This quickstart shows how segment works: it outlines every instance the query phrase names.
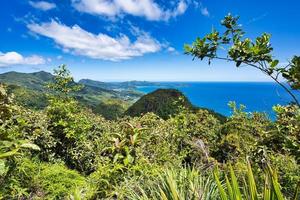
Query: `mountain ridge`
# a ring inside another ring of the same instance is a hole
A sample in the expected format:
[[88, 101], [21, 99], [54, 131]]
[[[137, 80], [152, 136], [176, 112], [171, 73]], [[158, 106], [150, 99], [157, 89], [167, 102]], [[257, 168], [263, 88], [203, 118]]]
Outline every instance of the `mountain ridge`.
[[[23, 106], [35, 109], [42, 109], [47, 106], [47, 99], [46, 94], [51, 93], [47, 87], [46, 88], [47, 84], [53, 82], [55, 76], [48, 72], [42, 71], [35, 72], [31, 73], [25, 73], [12, 71], [0, 74], [0, 83], [4, 84], [8, 86], [8, 91], [14, 94], [18, 103]], [[119, 91], [108, 87], [98, 87], [86, 84], [80, 91], [71, 94], [74, 98], [78, 100], [81, 104], [106, 117], [111, 118], [110, 113], [104, 112], [105, 111], [110, 111], [109, 107], [113, 107], [120, 112], [116, 116], [120, 115], [127, 107], [143, 95], [142, 94], [133, 90], [123, 90]], [[81, 83], [76, 82], [77, 85]]]

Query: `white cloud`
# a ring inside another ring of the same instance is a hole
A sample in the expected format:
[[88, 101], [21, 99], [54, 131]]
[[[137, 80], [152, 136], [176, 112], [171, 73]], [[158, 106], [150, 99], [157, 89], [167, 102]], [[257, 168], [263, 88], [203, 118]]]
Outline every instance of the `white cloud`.
[[37, 65], [44, 64], [45, 62], [44, 58], [40, 57], [41, 56], [33, 55], [28, 57], [24, 57], [20, 54], [16, 52], [10, 52], [4, 53], [0, 52], [0, 65], [1, 67], [5, 66], [18, 65]]
[[168, 47], [167, 50], [169, 52], [175, 52], [176, 51], [175, 48], [171, 47]]
[[174, 47], [168, 46], [166, 49], [167, 52], [173, 55], [179, 55], [180, 54]]
[[149, 20], [157, 21], [162, 20], [166, 21], [173, 17], [181, 15], [185, 12], [187, 8], [187, 4], [185, 0], [180, 0], [176, 6], [172, 9], [164, 9], [157, 4], [154, 0], [72, 0], [72, 4], [78, 11], [87, 13], [95, 15], [114, 17], [124, 14], [127, 14], [135, 16], [144, 17]]
[[210, 14], [207, 8], [206, 7], [202, 7], [201, 10], [201, 14], [207, 17], [211, 16], [210, 15]]
[[70, 27], [55, 21], [52, 21], [48, 23], [38, 24], [30, 24], [26, 26], [32, 31], [36, 33], [47, 37], [52, 39], [62, 48], [64, 52], [69, 52], [76, 55], [80, 55], [85, 56], [90, 58], [114, 61], [129, 59], [133, 57], [140, 56], [147, 53], [153, 53], [159, 51], [163, 46], [156, 40], [152, 38], [149, 34], [145, 33], [140, 34], [134, 42], [130, 41], [130, 40], [126, 35], [122, 34], [115, 38], [105, 34], [100, 33], [96, 35], [87, 31], [83, 29], [77, 25]]
[[58, 60], [60, 60], [64, 57], [62, 55], [58, 55], [56, 58]]
[[29, 4], [33, 7], [37, 9], [39, 9], [45, 11], [50, 10], [56, 8], [56, 4], [47, 2], [45, 1], [29, 1]]
[[207, 7], [205, 7], [201, 1], [197, 0], [193, 0], [192, 3], [195, 7], [195, 8], [199, 9], [200, 7], [200, 11], [203, 16], [209, 17], [210, 15], [210, 13]]

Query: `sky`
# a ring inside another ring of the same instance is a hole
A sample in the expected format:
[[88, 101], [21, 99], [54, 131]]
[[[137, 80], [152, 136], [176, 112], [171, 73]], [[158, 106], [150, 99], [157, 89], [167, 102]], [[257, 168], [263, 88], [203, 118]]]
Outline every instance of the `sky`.
[[254, 69], [246, 67], [236, 69], [235, 64], [222, 61], [215, 61], [209, 66], [206, 61], [193, 60], [190, 56], [184, 54], [183, 48], [184, 44], [190, 44], [198, 37], [202, 37], [214, 28], [221, 31], [220, 21], [228, 13], [240, 16], [240, 23], [246, 32], [247, 37], [254, 38], [265, 32], [272, 34], [271, 42], [274, 49], [274, 56], [282, 63], [286, 63], [294, 55], [300, 55], [300, 0], [253, 0], [249, 1], [241, 0], [44, 0], [2, 0], [0, 8], [0, 73], [11, 71], [31, 72], [44, 70], [50, 72], [59, 65], [66, 64], [76, 80], [87, 78], [102, 81], [121, 81], [136, 80], [159, 81], [270, 81], [267, 77]]

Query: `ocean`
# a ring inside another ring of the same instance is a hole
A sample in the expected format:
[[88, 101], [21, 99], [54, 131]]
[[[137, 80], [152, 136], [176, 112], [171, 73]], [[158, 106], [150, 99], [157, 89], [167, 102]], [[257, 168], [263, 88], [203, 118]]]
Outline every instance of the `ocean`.
[[[292, 100], [290, 97], [278, 84], [269, 82], [186, 82], [182, 83], [174, 82], [165, 82], [158, 84], [158, 86], [144, 86], [138, 87], [138, 90], [145, 93], [149, 93], [159, 88], [174, 88], [179, 90], [184, 93], [195, 106], [203, 107], [211, 109], [226, 116], [230, 116], [232, 114], [231, 110], [227, 104], [231, 101], [235, 101], [237, 105], [242, 104], [246, 106], [245, 112], [255, 112], [253, 111], [263, 112], [267, 113], [271, 119], [275, 119], [275, 114], [271, 107], [278, 104], [283, 105], [288, 104]], [[300, 91], [294, 92], [300, 100]]]

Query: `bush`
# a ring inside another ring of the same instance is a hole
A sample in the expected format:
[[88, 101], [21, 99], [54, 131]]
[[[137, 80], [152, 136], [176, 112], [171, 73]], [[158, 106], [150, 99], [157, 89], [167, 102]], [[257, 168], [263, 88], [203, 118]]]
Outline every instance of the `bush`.
[[87, 185], [84, 177], [77, 172], [67, 168], [62, 164], [54, 164], [40, 163], [37, 161], [32, 161], [32, 159], [19, 159], [15, 164], [15, 168], [11, 170], [6, 178], [4, 187], [1, 187], [1, 191], [4, 195], [3, 197], [6, 199], [24, 199], [22, 198], [31, 199], [60, 199], [67, 198], [78, 190], [87, 191]]

